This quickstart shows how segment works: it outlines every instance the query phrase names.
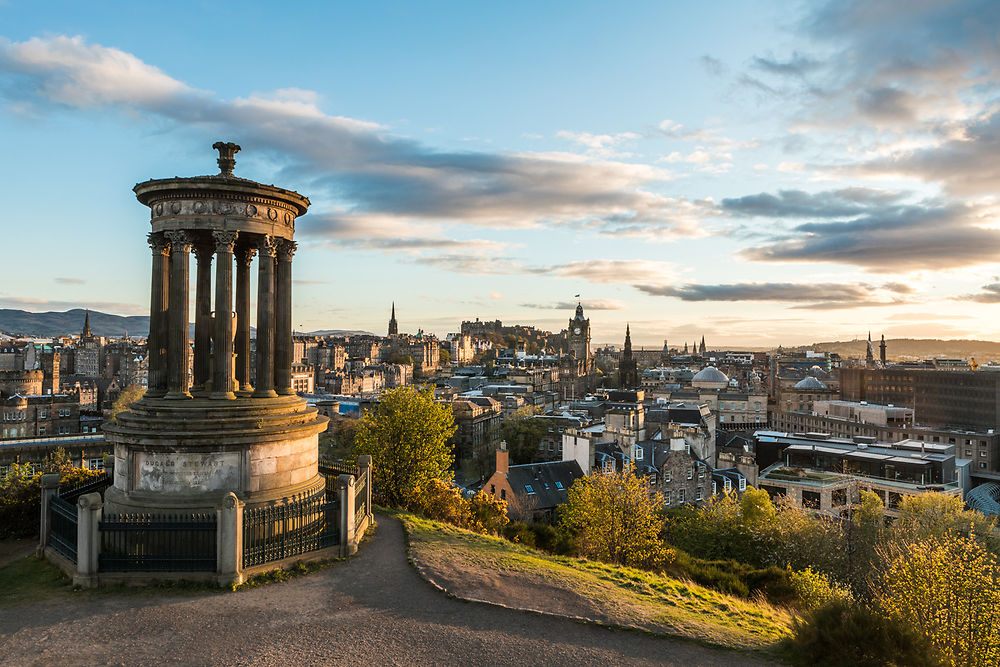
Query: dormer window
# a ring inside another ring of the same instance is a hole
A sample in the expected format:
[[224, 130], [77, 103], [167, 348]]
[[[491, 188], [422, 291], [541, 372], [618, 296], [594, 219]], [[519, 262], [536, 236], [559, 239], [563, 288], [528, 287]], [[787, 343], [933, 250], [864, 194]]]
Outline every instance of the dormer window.
[[532, 485], [525, 485], [525, 489], [527, 493], [527, 494], [531, 495], [535, 493], [532, 487]]

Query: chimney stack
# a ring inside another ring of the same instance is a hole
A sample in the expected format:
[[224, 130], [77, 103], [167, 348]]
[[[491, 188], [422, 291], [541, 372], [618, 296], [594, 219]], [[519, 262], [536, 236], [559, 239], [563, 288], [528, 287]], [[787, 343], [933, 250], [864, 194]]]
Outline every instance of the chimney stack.
[[496, 471], [506, 475], [509, 471], [509, 454], [506, 448], [506, 443], [502, 441], [500, 448], [496, 450]]

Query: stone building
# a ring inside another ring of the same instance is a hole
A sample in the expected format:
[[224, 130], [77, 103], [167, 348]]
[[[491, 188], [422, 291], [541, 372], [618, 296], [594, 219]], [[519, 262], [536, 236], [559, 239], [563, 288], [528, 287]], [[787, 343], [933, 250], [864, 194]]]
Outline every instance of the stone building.
[[455, 423], [456, 430], [452, 438], [457, 468], [480, 477], [487, 473], [493, 462], [493, 452], [499, 448], [501, 440], [500, 431], [502, 420], [502, 408], [499, 401], [488, 397], [474, 397], [456, 400], [451, 404]]
[[74, 373], [89, 378], [100, 378], [103, 365], [103, 353], [104, 339], [93, 334], [90, 327], [88, 310], [85, 316], [85, 320], [81, 334], [75, 346], [74, 359]]
[[27, 395], [15, 394], [1, 399], [2, 403], [3, 420], [0, 435], [3, 439], [39, 437], [74, 434], [80, 433], [80, 409], [79, 398], [74, 394], [63, 394]]
[[655, 488], [663, 495], [664, 503], [669, 506], [676, 506], [699, 503], [712, 496], [712, 467], [707, 463], [693, 454], [690, 446], [682, 436], [669, 439], [669, 448], [662, 446], [654, 460], [654, 466], [657, 470]]
[[304, 363], [293, 363], [291, 366], [291, 379], [293, 391], [298, 394], [312, 394], [315, 390], [315, 369], [312, 365]]
[[568, 491], [576, 480], [585, 475], [576, 461], [557, 461], [519, 465], [509, 465], [509, 455], [505, 448], [498, 448], [495, 455], [495, 470], [484, 485], [483, 489], [494, 498], [506, 502], [510, 519], [529, 521], [545, 516], [550, 516], [557, 506], [566, 502]]

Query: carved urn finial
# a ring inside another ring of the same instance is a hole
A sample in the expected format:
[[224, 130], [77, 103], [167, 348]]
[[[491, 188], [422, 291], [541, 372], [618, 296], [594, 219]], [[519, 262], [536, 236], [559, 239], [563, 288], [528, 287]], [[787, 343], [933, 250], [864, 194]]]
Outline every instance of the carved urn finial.
[[221, 142], [216, 142], [212, 147], [219, 151], [219, 157], [217, 161], [220, 168], [220, 175], [225, 176], [232, 176], [235, 165], [235, 154], [241, 150], [240, 146], [234, 143], [230, 142], [225, 143]]

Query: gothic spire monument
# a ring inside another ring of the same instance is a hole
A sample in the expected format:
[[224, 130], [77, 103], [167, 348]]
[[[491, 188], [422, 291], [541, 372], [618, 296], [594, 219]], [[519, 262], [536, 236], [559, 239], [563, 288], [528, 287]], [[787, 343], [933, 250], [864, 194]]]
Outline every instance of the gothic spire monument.
[[90, 325], [89, 320], [89, 308], [85, 312], [85, 320], [83, 328], [81, 334], [81, 338], [91, 338], [92, 334]]
[[633, 355], [632, 346], [630, 336], [630, 328], [628, 324], [627, 325], [623, 350], [619, 362], [619, 387], [622, 389], [634, 389], [639, 387], [637, 363]]
[[880, 362], [884, 368], [887, 362], [886, 355], [886, 343], [884, 334], [882, 334], [880, 342]]
[[[294, 393], [291, 382], [292, 346], [291, 316], [293, 239], [295, 220], [306, 213], [311, 202], [295, 192], [233, 176], [237, 144], [217, 142], [219, 173], [215, 175], [151, 180], [135, 185], [136, 198], [150, 211], [152, 263], [148, 347], [149, 387], [144, 397], [104, 429], [115, 455], [114, 486], [105, 494], [106, 512], [210, 511], [231, 491], [249, 505], [260, 505], [295, 495], [323, 492], [324, 482], [317, 469], [317, 439], [328, 421]], [[195, 256], [193, 365], [189, 332], [191, 254]], [[258, 280], [255, 318], [250, 308], [250, 275], [255, 255]], [[256, 354], [251, 358], [250, 325], [256, 327]]]
[[388, 326], [388, 336], [398, 335], [398, 325], [395, 314], [394, 301], [392, 304], [391, 315]]

